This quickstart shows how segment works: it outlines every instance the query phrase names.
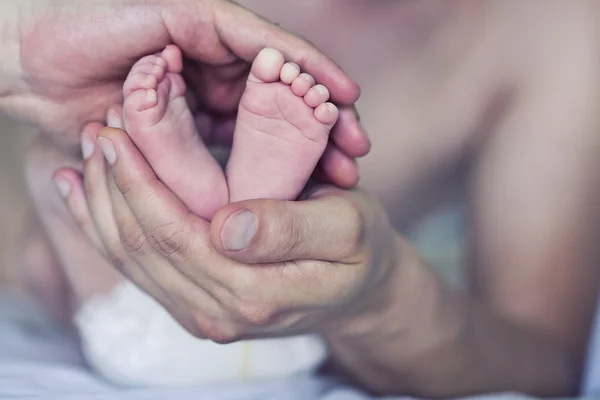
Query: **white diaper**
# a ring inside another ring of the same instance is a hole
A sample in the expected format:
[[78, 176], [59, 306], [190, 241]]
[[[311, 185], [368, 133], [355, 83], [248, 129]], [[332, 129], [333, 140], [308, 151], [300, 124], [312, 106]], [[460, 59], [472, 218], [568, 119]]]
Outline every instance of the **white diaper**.
[[223, 345], [195, 338], [186, 331], [154, 300], [132, 284], [127, 282], [119, 285], [108, 295], [90, 301], [83, 306], [74, 319], [80, 332], [84, 354], [92, 368], [112, 382], [121, 385], [134, 386], [187, 385], [245, 379], [277, 378], [295, 374], [306, 374], [312, 372], [324, 361], [327, 354], [324, 342], [316, 336], [303, 336], [281, 339], [254, 340]]

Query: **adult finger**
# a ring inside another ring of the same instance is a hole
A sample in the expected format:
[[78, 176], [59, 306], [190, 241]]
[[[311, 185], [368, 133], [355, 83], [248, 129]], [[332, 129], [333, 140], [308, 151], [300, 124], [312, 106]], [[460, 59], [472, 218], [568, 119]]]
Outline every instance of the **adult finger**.
[[109, 191], [113, 202], [112, 206], [121, 239], [125, 243], [127, 252], [144, 270], [155, 286], [148, 292], [160, 301], [192, 334], [218, 341], [228, 341], [236, 333], [223, 310], [223, 306], [213, 292], [222, 288], [205, 270], [218, 269], [226, 259], [216, 254], [209, 246], [207, 222], [193, 215], [170, 190], [161, 183], [125, 132], [119, 129], [104, 128], [99, 134], [98, 142], [110, 167]]
[[330, 135], [331, 139], [344, 153], [350, 157], [362, 157], [368, 154], [371, 148], [371, 144], [367, 133], [360, 122], [360, 118], [354, 106], [340, 107], [339, 118]]
[[[115, 264], [119, 271], [129, 261], [119, 239], [118, 228], [113, 213], [112, 204], [108, 189], [108, 182], [104, 158], [98, 147], [96, 136], [97, 132], [91, 132], [84, 130], [81, 139], [82, 154], [84, 159], [84, 170], [83, 189], [90, 216], [101, 240], [106, 253]], [[87, 224], [83, 212], [75, 208], [72, 212], [79, 214], [74, 216], [84, 231]], [[75, 192], [67, 200], [67, 204], [74, 206], [79, 204], [79, 200], [73, 198], [79, 193]]]
[[317, 260], [339, 262], [355, 262], [362, 248], [365, 225], [365, 218], [355, 194], [328, 187], [313, 191], [310, 199], [304, 201], [288, 202], [269, 200], [253, 200], [228, 205], [218, 212], [212, 221], [211, 232], [211, 241], [217, 250], [228, 257], [246, 263], [271, 263], [300, 260]]
[[[105, 249], [107, 257], [117, 269], [147, 293], [153, 297], [166, 308], [183, 324], [190, 330], [196, 325], [189, 320], [189, 301], [182, 296], [175, 295], [178, 291], [171, 288], [182, 289], [178, 283], [182, 281], [180, 274], [172, 268], [168, 268], [167, 263], [163, 260], [144, 242], [140, 227], [136, 226], [133, 218], [129, 217], [129, 225], [122, 226], [125, 206], [124, 201], [114, 202], [109, 188], [111, 183], [106, 171], [105, 156], [101, 151], [101, 143], [93, 135], [82, 136], [82, 150], [85, 160], [84, 174], [85, 190], [89, 212], [91, 218]], [[81, 191], [71, 189], [66, 199], [75, 218], [81, 228], [91, 225], [87, 217], [86, 212], [82, 210], [81, 200], [75, 198]], [[139, 246], [135, 255], [145, 255], [147, 263], [141, 263], [130, 255], [131, 251], [134, 246]], [[139, 233], [139, 240], [135, 239], [132, 229]], [[163, 272], [158, 275], [154, 272], [162, 266]], [[200, 332], [196, 330], [194, 334], [201, 336]], [[189, 298], [190, 289], [186, 292]], [[127, 248], [123, 245], [123, 241], [127, 244]], [[71, 180], [72, 185], [76, 183]], [[117, 220], [117, 216], [122, 219]]]
[[[75, 306], [101, 291], [110, 290], [112, 284], [119, 279], [119, 274], [111, 269], [107, 261], [93, 247], [70, 216], [63, 199], [55, 188], [52, 175], [56, 169], [65, 166], [76, 169], [80, 168], [80, 162], [55, 146], [49, 139], [42, 137], [35, 141], [28, 154], [27, 161], [27, 180], [33, 202], [56, 255], [69, 282], [74, 294], [73, 301]], [[90, 276], [96, 277], [93, 281]]]
[[[119, 228], [115, 217], [113, 205], [109, 190], [109, 182], [104, 157], [100, 149], [96, 136], [100, 129], [95, 129], [91, 131], [85, 129], [82, 138], [82, 152], [84, 159], [84, 180], [83, 191], [77, 190], [76, 181], [71, 179], [72, 189], [66, 199], [69, 209], [82, 230], [91, 229], [86, 227], [91, 225], [88, 219], [88, 215], [92, 220], [106, 256], [120, 272], [144, 289], [154, 294], [160, 294], [156, 283], [152, 281], [143, 268], [131, 258], [122, 244]], [[84, 196], [87, 207], [85, 211], [81, 199], [75, 198], [80, 194]]]
[[319, 174], [315, 177], [320, 178], [325, 177], [326, 181], [342, 188], [349, 189], [355, 187], [359, 181], [359, 170], [356, 161], [345, 154], [336, 146], [330, 142], [327, 147], [322, 157], [319, 162]]
[[[170, 242], [156, 242], [158, 236], [154, 233], [148, 236], [139, 224], [114, 180], [109, 175], [109, 190], [115, 217], [118, 225], [121, 241], [131, 259], [136, 262], [124, 265], [125, 271], [132, 268], [144, 270], [146, 281], [151, 282], [151, 294], [187, 329], [197, 337], [209, 337], [214, 340], [225, 340], [232, 335], [231, 325], [226, 323], [222, 305], [204, 287], [214, 288], [214, 282], [196, 268], [191, 272], [184, 269], [173, 263], [171, 259], [172, 251], [169, 247]], [[177, 232], [177, 220], [170, 225], [165, 225], [160, 232], [169, 237], [173, 237], [168, 231]], [[187, 260], [189, 265], [198, 266], [194, 261]]]
[[208, 238], [208, 223], [200, 218], [190, 213], [189, 209], [158, 179], [144, 158], [124, 131], [117, 129], [105, 128], [99, 134], [98, 141], [101, 146], [115, 182], [125, 201], [152, 246], [157, 252], [173, 261], [187, 259], [190, 241], [193, 237], [195, 245], [194, 251], [209, 251], [202, 244], [204, 238]]
[[55, 172], [53, 179], [57, 189], [65, 201], [68, 210], [77, 224], [86, 236], [91, 244], [101, 253], [106, 255], [104, 245], [92, 218], [89, 210], [83, 185], [83, 180], [79, 172], [71, 168], [63, 168]]
[[237, 56], [248, 61], [253, 60], [264, 47], [272, 47], [282, 52], [287, 60], [297, 63], [303, 70], [316, 78], [317, 82], [325, 85], [331, 92], [332, 100], [342, 104], [351, 104], [358, 100], [360, 93], [358, 85], [354, 82], [331, 60], [306, 41], [263, 19], [248, 10], [228, 1], [217, 1], [213, 7], [215, 28], [225, 44]]

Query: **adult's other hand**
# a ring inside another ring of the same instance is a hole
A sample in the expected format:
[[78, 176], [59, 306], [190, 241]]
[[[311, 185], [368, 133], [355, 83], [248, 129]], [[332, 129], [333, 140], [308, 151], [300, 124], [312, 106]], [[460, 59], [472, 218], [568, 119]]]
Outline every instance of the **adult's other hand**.
[[[192, 214], [159, 180], [125, 133], [121, 130], [107, 128], [101, 131], [93, 153], [85, 162], [84, 186], [78, 173], [71, 169], [59, 170], [54, 178], [59, 182], [72, 215], [91, 239], [125, 275], [158, 300], [193, 334], [220, 342], [260, 337], [281, 336], [340, 329], [348, 319], [355, 319], [380, 306], [392, 291], [387, 290], [397, 264], [398, 240], [379, 204], [360, 192], [324, 187], [314, 188], [305, 194], [306, 200], [295, 202], [256, 200], [230, 204], [218, 212], [211, 224]], [[108, 176], [100, 145], [112, 164]]]
[[158, 52], [170, 43], [178, 44], [186, 57], [184, 72], [190, 88], [190, 97], [200, 118], [205, 139], [217, 141], [229, 134], [248, 71], [248, 64], [264, 46], [275, 47], [330, 89], [334, 101], [344, 106], [340, 120], [332, 135], [333, 146], [323, 167], [334, 182], [347, 186], [348, 176], [357, 174], [355, 170], [346, 173], [349, 159], [362, 156], [368, 151], [368, 140], [351, 105], [358, 99], [360, 89], [334, 63], [305, 41], [233, 3], [225, 0], [111, 0], [24, 1], [10, 0], [0, 4], [0, 56], [0, 108], [14, 116], [35, 124], [50, 134], [55, 142], [64, 146], [77, 146], [83, 126], [90, 121], [103, 121], [109, 107], [120, 102], [123, 82], [131, 67], [142, 56]]

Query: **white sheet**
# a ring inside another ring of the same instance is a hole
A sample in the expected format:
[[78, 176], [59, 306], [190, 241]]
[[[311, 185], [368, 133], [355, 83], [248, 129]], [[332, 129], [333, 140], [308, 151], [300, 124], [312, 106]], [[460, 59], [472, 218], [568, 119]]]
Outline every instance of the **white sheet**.
[[[318, 378], [296, 378], [283, 380], [240, 383], [236, 384], [207, 385], [172, 389], [149, 389], [127, 390], [118, 388], [105, 383], [84, 367], [75, 343], [67, 339], [41, 314], [27, 302], [12, 295], [0, 292], [0, 399], [42, 398], [49, 400], [60, 399], [155, 400], [170, 399], [187, 400], [336, 400], [370, 400], [370, 397], [332, 381]], [[470, 400], [498, 400], [531, 399], [529, 397], [512, 394], [499, 394], [497, 395], [470, 397]]]

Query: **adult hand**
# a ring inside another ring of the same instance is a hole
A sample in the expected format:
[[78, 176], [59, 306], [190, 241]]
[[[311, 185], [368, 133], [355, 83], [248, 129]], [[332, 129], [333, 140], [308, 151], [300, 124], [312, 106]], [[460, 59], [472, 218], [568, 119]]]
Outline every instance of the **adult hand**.
[[[331, 187], [314, 188], [305, 195], [306, 200], [295, 202], [259, 200], [230, 204], [218, 212], [211, 224], [192, 214], [159, 180], [125, 133], [121, 130], [106, 128], [101, 131], [93, 153], [85, 162], [84, 185], [75, 169], [62, 169], [54, 175], [65, 197], [69, 210], [89, 237], [126, 276], [163, 304], [192, 334], [222, 343], [249, 338], [289, 335], [340, 328], [348, 318], [354, 319], [378, 307], [388, 294], [389, 278], [397, 264], [397, 238], [378, 204], [360, 192], [347, 192]], [[108, 177], [100, 145], [111, 164]], [[92, 125], [87, 133], [94, 137], [100, 126]]]
[[53, 136], [53, 140], [65, 146], [77, 145], [83, 126], [89, 121], [103, 121], [109, 107], [120, 102], [123, 82], [131, 67], [141, 56], [156, 53], [172, 42], [182, 48], [186, 57], [184, 72], [191, 90], [190, 97], [196, 107], [204, 137], [209, 141], [218, 141], [231, 136], [232, 122], [248, 71], [248, 64], [266, 45], [277, 49], [330, 89], [333, 100], [345, 107], [340, 122], [332, 134], [332, 144], [327, 161], [323, 165], [328, 176], [341, 184], [348, 185], [348, 175], [356, 175], [356, 170], [348, 167], [347, 162], [368, 152], [369, 143], [351, 106], [359, 97], [359, 89], [334, 63], [306, 42], [233, 3], [223, 0], [175, 0], [171, 1], [117, 0], [18, 1], [14, 0], [0, 4], [0, 27], [8, 33], [0, 37], [3, 41], [0, 87], [0, 107], [14, 116], [35, 124]]

